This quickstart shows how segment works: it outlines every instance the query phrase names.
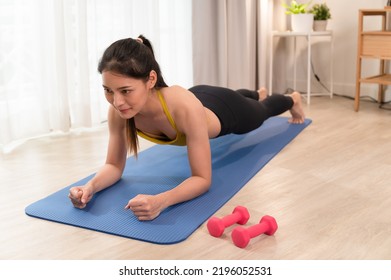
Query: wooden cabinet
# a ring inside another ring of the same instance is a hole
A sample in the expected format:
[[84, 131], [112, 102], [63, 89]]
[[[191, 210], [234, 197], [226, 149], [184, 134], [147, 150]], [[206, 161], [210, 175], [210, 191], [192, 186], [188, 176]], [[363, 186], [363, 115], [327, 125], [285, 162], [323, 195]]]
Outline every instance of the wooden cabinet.
[[[378, 101], [379, 103], [383, 102], [384, 85], [391, 85], [391, 74], [387, 74], [385, 70], [385, 61], [391, 60], [391, 31], [386, 29], [387, 19], [387, 14], [391, 9], [366, 9], [364, 10], [359, 10], [358, 29], [358, 44], [356, 76], [356, 87], [355, 102], [354, 106], [356, 111], [358, 111], [360, 103], [361, 83], [371, 83], [379, 85], [378, 94]], [[380, 66], [379, 71], [376, 75], [368, 77], [362, 77], [362, 65], [363, 59], [375, 59], [379, 61]], [[365, 18], [370, 16], [376, 16], [381, 18], [381, 22], [378, 30], [370, 31], [365, 30]]]

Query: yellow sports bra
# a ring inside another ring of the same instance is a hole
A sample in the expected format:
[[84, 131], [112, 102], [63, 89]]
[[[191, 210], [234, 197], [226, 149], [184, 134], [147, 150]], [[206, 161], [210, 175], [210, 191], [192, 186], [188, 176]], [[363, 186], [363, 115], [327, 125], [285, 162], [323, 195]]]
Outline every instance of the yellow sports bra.
[[159, 144], [176, 145], [181, 146], [185, 146], [186, 144], [186, 135], [181, 132], [177, 129], [176, 125], [169, 111], [163, 95], [159, 90], [157, 90], [157, 94], [160, 102], [162, 106], [164, 112], [172, 127], [175, 129], [176, 133], [176, 138], [172, 140], [167, 137], [168, 136], [146, 134], [142, 132], [143, 131], [137, 129], [137, 134], [141, 137], [149, 141]]

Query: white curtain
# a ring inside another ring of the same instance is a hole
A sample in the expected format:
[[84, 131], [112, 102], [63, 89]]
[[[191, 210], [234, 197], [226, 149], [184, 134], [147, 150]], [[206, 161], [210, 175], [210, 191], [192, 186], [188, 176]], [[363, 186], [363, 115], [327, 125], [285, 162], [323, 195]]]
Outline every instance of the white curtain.
[[207, 84], [230, 87], [234, 89], [241, 88], [255, 89], [261, 86], [267, 86], [268, 49], [273, 20], [273, 0], [193, 0], [193, 50], [194, 84]]
[[191, 0], [22, 0], [0, 0], [0, 147], [2, 152], [6, 152], [18, 141], [57, 131], [67, 132], [73, 129], [93, 127], [100, 124], [106, 120], [108, 104], [104, 98], [99, 74], [96, 69], [100, 57], [107, 46], [116, 40], [129, 37], [135, 37], [142, 34], [151, 40], [167, 83], [188, 87], [193, 84], [191, 55], [192, 51], [191, 38]]

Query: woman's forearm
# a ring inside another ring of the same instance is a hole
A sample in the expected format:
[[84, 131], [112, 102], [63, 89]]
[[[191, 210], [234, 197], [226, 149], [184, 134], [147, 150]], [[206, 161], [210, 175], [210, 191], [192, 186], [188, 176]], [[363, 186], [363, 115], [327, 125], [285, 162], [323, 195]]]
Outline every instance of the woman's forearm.
[[112, 185], [118, 181], [121, 178], [123, 170], [114, 165], [106, 163], [96, 174], [86, 185], [92, 188], [92, 193], [96, 193]]
[[168, 191], [161, 193], [158, 195], [162, 201], [164, 208], [186, 201], [193, 199], [208, 191], [211, 183], [210, 181], [202, 177], [196, 176], [192, 176], [185, 180], [181, 184], [174, 188]]

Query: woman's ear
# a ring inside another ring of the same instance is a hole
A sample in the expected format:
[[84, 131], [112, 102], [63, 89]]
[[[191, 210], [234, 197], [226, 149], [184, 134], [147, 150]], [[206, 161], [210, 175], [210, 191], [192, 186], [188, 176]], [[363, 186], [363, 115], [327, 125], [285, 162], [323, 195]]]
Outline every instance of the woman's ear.
[[154, 88], [156, 84], [157, 80], [157, 73], [153, 70], [152, 69], [149, 75], [149, 79], [148, 82], [150, 89]]

